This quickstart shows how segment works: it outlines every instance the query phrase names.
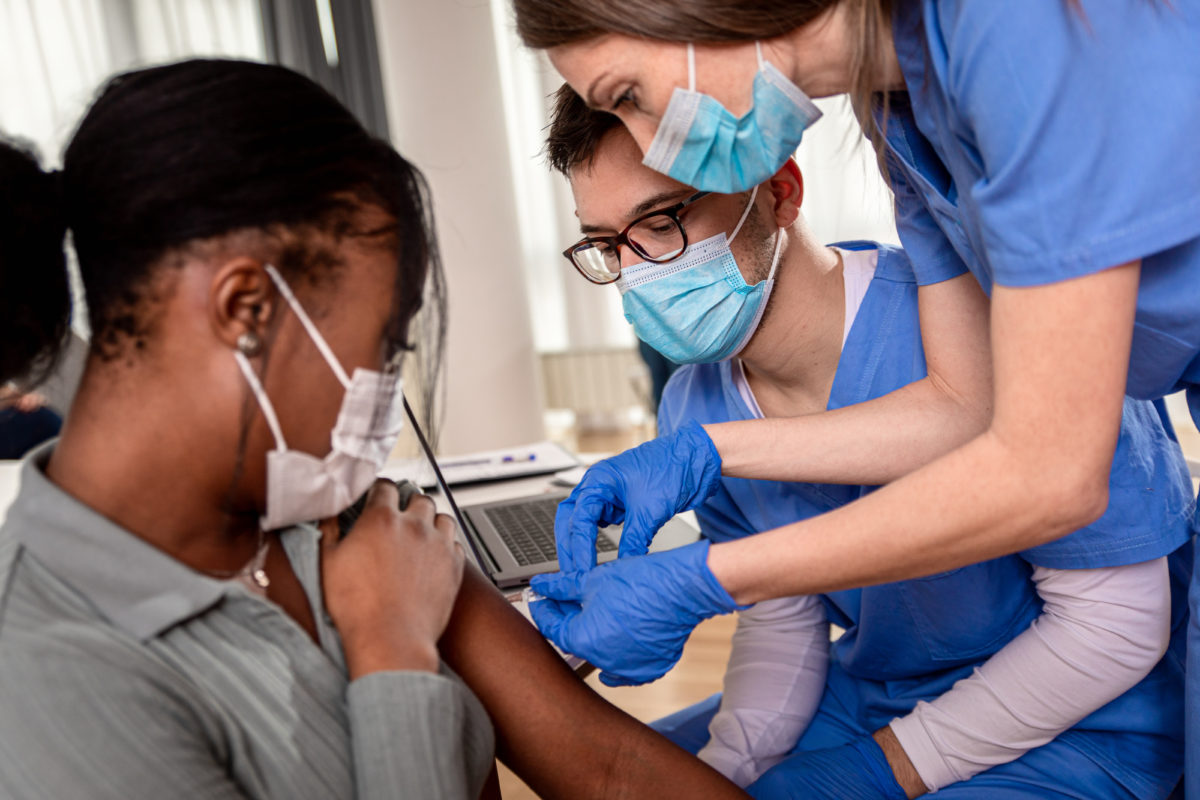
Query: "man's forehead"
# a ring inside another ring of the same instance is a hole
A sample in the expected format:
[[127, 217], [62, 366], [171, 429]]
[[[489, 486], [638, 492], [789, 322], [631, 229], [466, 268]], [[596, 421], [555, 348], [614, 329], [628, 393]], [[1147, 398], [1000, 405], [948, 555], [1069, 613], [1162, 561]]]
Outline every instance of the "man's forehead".
[[582, 165], [573, 173], [571, 181], [576, 200], [582, 230], [620, 227], [645, 213], [682, 200], [694, 193], [694, 189], [652, 170], [641, 163], [642, 155], [632, 138], [623, 128], [606, 135], [596, 149], [590, 162]]

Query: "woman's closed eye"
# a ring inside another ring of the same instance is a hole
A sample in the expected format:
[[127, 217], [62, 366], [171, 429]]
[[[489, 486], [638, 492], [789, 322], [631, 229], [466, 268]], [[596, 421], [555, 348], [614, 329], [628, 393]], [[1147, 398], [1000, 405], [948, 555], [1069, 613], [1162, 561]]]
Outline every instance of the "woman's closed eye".
[[618, 110], [623, 104], [628, 104], [636, 110], [637, 104], [636, 95], [631, 87], [619, 95], [611, 106], [610, 110], [614, 112]]

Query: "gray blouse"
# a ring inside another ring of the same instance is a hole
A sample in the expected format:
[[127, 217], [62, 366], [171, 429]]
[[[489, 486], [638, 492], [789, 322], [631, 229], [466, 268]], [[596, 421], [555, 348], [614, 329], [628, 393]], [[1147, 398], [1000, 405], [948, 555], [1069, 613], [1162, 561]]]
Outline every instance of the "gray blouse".
[[236, 580], [220, 581], [197, 573], [67, 495], [45, 477], [43, 470], [51, 449], [36, 451], [23, 466], [20, 492], [0, 530], [0, 798], [120, 798], [126, 800], [173, 798], [476, 798], [493, 762], [493, 731], [479, 700], [445, 667], [440, 675], [411, 671], [374, 673], [349, 683], [339, 638], [324, 610], [319, 577], [319, 533], [302, 525], [283, 533], [283, 546], [315, 612], [320, 646], [273, 602], [253, 594]]

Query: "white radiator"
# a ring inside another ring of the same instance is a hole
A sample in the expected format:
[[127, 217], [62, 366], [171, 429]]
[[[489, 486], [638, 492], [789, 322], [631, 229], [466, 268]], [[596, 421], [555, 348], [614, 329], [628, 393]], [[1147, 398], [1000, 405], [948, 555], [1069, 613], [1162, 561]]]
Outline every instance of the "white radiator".
[[577, 350], [541, 354], [541, 363], [546, 409], [567, 409], [586, 417], [617, 417], [628, 414], [630, 409], [648, 407], [649, 374], [637, 351], [631, 348], [611, 348], [607, 349]]

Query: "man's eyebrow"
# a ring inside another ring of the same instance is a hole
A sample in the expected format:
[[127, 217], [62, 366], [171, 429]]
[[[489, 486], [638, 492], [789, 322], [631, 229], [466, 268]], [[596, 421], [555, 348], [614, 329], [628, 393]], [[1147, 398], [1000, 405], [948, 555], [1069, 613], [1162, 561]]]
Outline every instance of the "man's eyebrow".
[[693, 189], [687, 187], [678, 189], [661, 192], [645, 200], [628, 212], [628, 219], [632, 220], [659, 207], [664, 207], [674, 204], [669, 201], [676, 201], [684, 199], [695, 193]]
[[[676, 201], [691, 196], [694, 192], [691, 187], [661, 192], [646, 199], [633, 208], [625, 215], [625, 219], [631, 221], [657, 208], [665, 207], [674, 204], [670, 201]], [[598, 232], [612, 230], [611, 227], [581, 223], [580, 230], [583, 234], [588, 235]]]

